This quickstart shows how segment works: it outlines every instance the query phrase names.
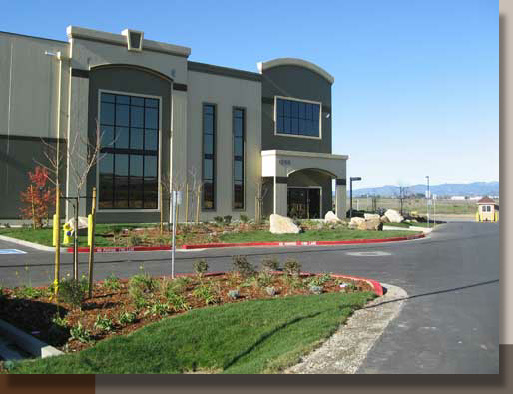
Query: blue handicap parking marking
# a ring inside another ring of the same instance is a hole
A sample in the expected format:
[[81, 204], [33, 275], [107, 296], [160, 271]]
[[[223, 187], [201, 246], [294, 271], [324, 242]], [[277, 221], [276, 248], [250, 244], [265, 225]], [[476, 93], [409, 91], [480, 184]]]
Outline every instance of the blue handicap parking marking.
[[16, 249], [0, 249], [0, 255], [3, 254], [27, 254], [25, 253], [27, 252]]

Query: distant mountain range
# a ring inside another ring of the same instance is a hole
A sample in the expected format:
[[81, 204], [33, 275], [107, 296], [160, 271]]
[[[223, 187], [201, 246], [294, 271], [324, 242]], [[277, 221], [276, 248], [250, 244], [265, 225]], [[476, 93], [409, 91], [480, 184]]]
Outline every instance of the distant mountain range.
[[[445, 196], [466, 196], [470, 197], [477, 196], [499, 196], [499, 182], [473, 182], [475, 183], [463, 184], [452, 184], [430, 185], [431, 194], [435, 194], [440, 197]], [[371, 188], [353, 189], [353, 197], [372, 195], [387, 197], [392, 197], [399, 194], [399, 186], [386, 185], [388, 186], [377, 187]], [[425, 194], [426, 188], [426, 184], [417, 184], [419, 185], [407, 186], [409, 194], [421, 193]]]

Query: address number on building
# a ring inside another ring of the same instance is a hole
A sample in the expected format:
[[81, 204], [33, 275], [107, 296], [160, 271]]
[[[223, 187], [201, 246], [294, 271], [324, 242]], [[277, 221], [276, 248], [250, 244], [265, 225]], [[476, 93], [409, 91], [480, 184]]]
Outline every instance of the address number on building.
[[285, 159], [280, 159], [279, 162], [280, 165], [289, 165], [291, 164], [291, 160]]

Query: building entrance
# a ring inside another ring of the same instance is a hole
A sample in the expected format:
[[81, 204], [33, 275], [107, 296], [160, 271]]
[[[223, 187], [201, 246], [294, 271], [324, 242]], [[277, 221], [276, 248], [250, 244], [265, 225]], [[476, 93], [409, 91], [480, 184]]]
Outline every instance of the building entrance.
[[321, 200], [320, 195], [320, 187], [311, 188], [289, 187], [287, 190], [287, 216], [292, 218], [303, 219], [316, 219], [320, 218], [320, 211], [321, 213], [320, 204]]

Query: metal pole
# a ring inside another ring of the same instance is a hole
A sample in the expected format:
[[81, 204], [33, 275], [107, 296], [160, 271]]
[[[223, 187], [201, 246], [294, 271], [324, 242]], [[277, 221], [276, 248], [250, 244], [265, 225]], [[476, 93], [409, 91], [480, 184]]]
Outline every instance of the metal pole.
[[79, 203], [79, 199], [80, 198], [76, 197], [75, 218], [74, 239], [74, 251], [73, 258], [74, 256], [73, 267], [73, 277], [77, 282], [78, 280], [78, 219]]
[[175, 256], [176, 236], [176, 229], [177, 213], [176, 194], [177, 192], [173, 190], [172, 193], [172, 200], [173, 222], [173, 226], [172, 247], [172, 279], [174, 279]]
[[185, 216], [185, 223], [188, 224], [189, 210], [189, 186], [187, 182], [186, 187], [186, 199]]
[[59, 183], [57, 177], [56, 192], [56, 220], [54, 221], [54, 225], [57, 225], [56, 239], [55, 250], [55, 262], [54, 283], [54, 287], [55, 295], [57, 295], [58, 291], [59, 278], [60, 274], [60, 188]]
[[95, 227], [95, 222], [96, 200], [96, 187], [93, 187], [92, 194], [92, 206], [91, 213], [92, 217], [91, 230], [90, 228], [91, 234], [91, 243], [89, 253], [89, 270], [88, 274], [89, 278], [89, 284], [88, 295], [90, 299], [92, 297], [93, 277], [94, 252]]
[[350, 177], [350, 213], [349, 217], [352, 218], [352, 180]]
[[34, 196], [33, 194], [33, 187], [31, 184], [30, 186], [31, 201], [32, 211], [33, 228], [35, 231], [36, 225], [35, 219], [36, 221], [35, 214]]
[[434, 195], [433, 202], [433, 211], [434, 209], [433, 218], [433, 224], [436, 225], [436, 195]]
[[427, 192], [426, 199], [427, 217], [427, 224], [428, 228], [430, 227], [429, 212], [429, 196], [430, 198], [429, 191], [429, 176], [426, 176], [427, 182]]

